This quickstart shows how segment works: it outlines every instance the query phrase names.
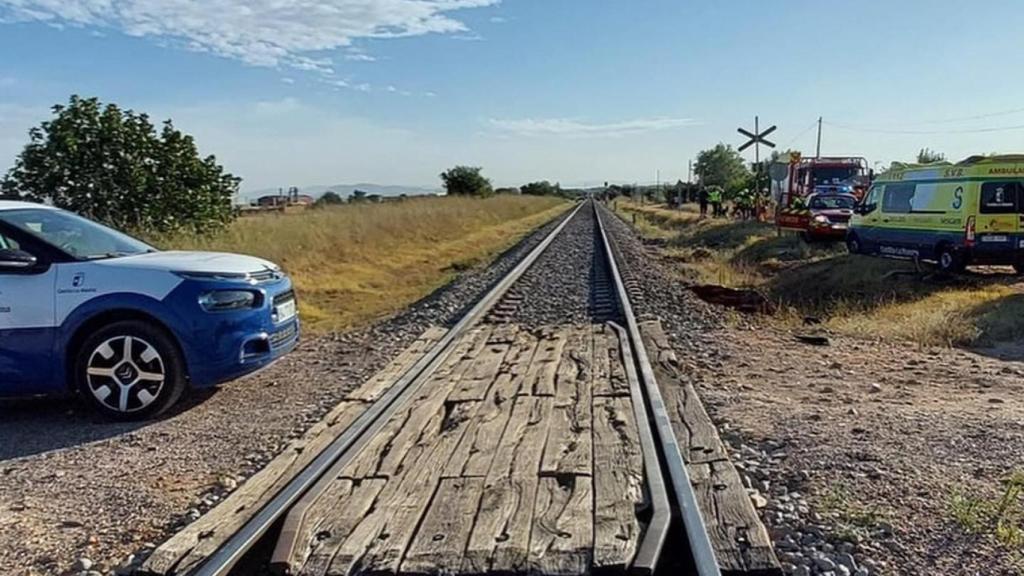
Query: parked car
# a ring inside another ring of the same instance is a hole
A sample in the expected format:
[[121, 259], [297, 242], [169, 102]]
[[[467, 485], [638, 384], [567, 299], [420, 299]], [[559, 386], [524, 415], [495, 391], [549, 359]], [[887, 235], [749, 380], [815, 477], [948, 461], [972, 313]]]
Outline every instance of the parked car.
[[1024, 156], [993, 156], [989, 157], [973, 157], [954, 165], [948, 163], [898, 167], [880, 176], [855, 211], [847, 241], [850, 252], [935, 261], [942, 270], [956, 272], [973, 263], [983, 264], [1012, 265], [1018, 273], [1024, 273]]
[[807, 198], [807, 207], [809, 211], [809, 218], [804, 237], [807, 241], [824, 240], [836, 240], [841, 241], [845, 239], [849, 223], [858, 200], [856, 196], [851, 193], [845, 193], [828, 191], [812, 194]]
[[300, 325], [291, 280], [274, 264], [251, 256], [217, 253], [161, 251], [131, 237], [69, 212], [43, 205], [13, 201], [0, 201], [0, 392], [1, 396], [78, 393], [104, 414], [117, 419], [141, 419], [156, 416], [174, 404], [188, 388], [210, 387], [266, 366], [294, 348], [299, 340]]

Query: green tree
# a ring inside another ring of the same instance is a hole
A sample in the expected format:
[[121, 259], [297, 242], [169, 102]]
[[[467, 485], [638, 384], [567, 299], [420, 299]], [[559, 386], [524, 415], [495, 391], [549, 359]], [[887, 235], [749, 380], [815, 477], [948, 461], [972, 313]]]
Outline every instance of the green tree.
[[940, 152], [934, 151], [928, 148], [922, 148], [917, 155], [917, 163], [922, 164], [928, 164], [946, 161], [946, 156]]
[[482, 167], [457, 166], [444, 172], [440, 176], [448, 195], [455, 196], [490, 196], [493, 192], [491, 182], [481, 174]]
[[314, 207], [323, 207], [342, 204], [346, 201], [341, 196], [335, 192], [331, 191], [327, 191], [314, 203]]
[[559, 184], [551, 184], [548, 180], [529, 183], [521, 187], [521, 192], [523, 195], [544, 196], [553, 196], [560, 195], [562, 192], [561, 188]]
[[102, 105], [97, 98], [82, 98], [74, 94], [67, 104], [52, 107], [54, 117], [29, 131], [29, 141], [0, 185], [0, 193], [53, 204], [119, 228], [147, 232], [170, 232], [185, 230], [203, 233], [222, 226], [234, 218], [233, 199], [238, 191], [240, 179], [224, 171], [213, 156], [200, 157], [193, 138], [177, 130], [168, 119], [158, 132], [147, 116], [110, 104]]
[[730, 196], [750, 185], [752, 176], [740, 154], [730, 146], [721, 143], [710, 149], [702, 151], [698, 154], [695, 170], [702, 184], [707, 186], [716, 185], [722, 187]]
[[366, 201], [368, 196], [366, 192], [361, 190], [355, 189], [350, 197], [349, 201], [353, 203], [358, 203]]

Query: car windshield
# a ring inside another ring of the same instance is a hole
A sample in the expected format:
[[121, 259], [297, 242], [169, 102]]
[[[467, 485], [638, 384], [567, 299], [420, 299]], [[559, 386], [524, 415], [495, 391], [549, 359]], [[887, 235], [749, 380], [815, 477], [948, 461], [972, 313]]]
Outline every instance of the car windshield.
[[851, 196], [835, 195], [837, 196], [816, 196], [811, 199], [810, 206], [811, 209], [852, 209], [856, 203], [856, 199]]
[[127, 235], [69, 212], [49, 209], [34, 209], [28, 208], [0, 212], [0, 220], [40, 239], [81, 260], [101, 259], [132, 255], [156, 251], [156, 249]]
[[859, 174], [859, 169], [855, 167], [816, 167], [813, 172], [812, 176], [814, 185], [819, 185], [838, 184], [848, 182]]

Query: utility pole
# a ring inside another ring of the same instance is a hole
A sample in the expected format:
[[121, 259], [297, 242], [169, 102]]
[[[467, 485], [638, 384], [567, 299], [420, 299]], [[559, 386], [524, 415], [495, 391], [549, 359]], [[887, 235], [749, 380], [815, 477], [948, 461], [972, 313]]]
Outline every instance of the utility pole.
[[821, 148], [822, 124], [822, 117], [819, 117], [818, 123], [817, 134], [816, 158], [820, 158]]
[[[760, 173], [761, 169], [759, 153], [760, 141], [756, 141], [755, 144], [755, 181], [754, 188], [756, 193], [759, 193], [760, 187]], [[755, 127], [754, 134], [760, 134], [759, 125], [759, 117], [755, 114]]]

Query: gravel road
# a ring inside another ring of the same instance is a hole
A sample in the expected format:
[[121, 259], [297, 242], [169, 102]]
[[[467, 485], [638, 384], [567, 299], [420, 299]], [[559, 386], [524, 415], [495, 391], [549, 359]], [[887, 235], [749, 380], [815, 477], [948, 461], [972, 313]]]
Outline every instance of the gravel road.
[[371, 376], [430, 325], [451, 325], [555, 226], [554, 222], [542, 227], [498, 258], [492, 266], [472, 270], [402, 313], [357, 332], [305, 340], [295, 352], [264, 371], [195, 396], [183, 406], [163, 419], [147, 423], [113, 424], [95, 418], [87, 408], [71, 400], [21, 400], [0, 403], [0, 573], [22, 575], [112, 573], [117, 567], [135, 562], [175, 530], [203, 512], [315, 422], [347, 392]]

